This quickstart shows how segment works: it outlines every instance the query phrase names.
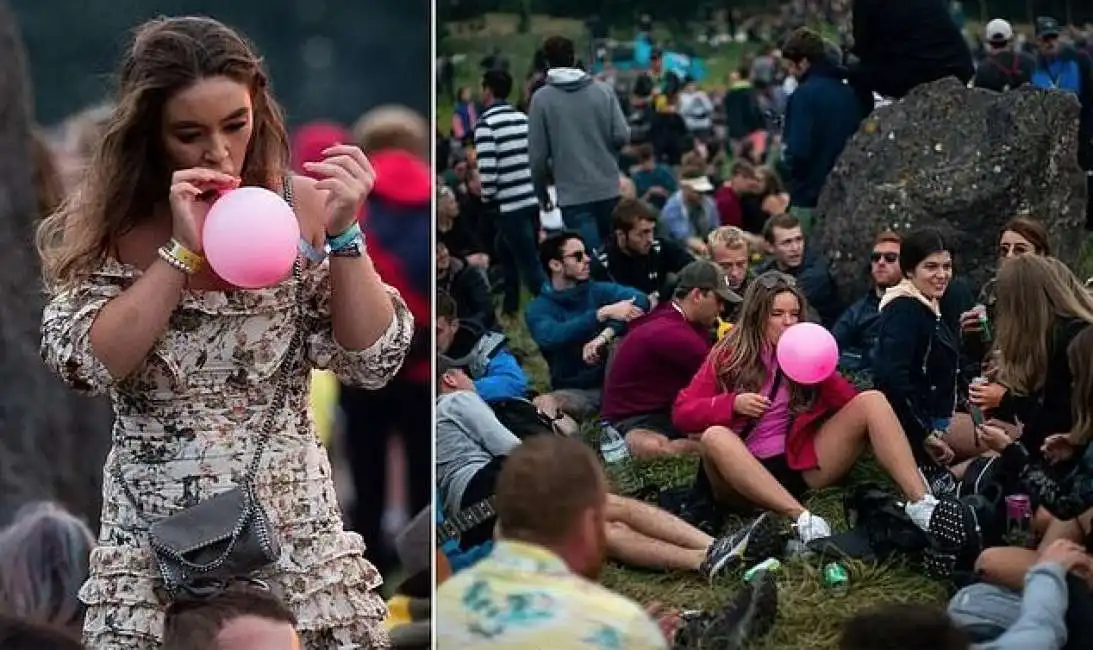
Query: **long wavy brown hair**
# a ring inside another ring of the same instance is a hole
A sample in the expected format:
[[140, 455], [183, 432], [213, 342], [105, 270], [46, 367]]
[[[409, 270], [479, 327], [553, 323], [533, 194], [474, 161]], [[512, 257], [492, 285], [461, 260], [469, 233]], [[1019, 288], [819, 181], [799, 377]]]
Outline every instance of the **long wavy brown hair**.
[[[763, 361], [772, 350], [766, 339], [767, 327], [771, 317], [775, 298], [784, 293], [792, 293], [799, 302], [801, 318], [808, 312], [808, 303], [802, 291], [791, 277], [775, 271], [762, 274], [751, 281], [744, 295], [741, 311], [737, 322], [727, 335], [718, 342], [710, 352], [710, 360], [717, 376], [720, 388], [725, 391], [760, 393], [771, 371]], [[814, 398], [814, 389], [795, 383], [787, 377], [783, 380], [790, 389], [790, 409], [798, 413], [808, 410]]]
[[1093, 435], [1093, 363], [1093, 327], [1086, 326], [1072, 340], [1067, 349], [1069, 366], [1072, 377], [1072, 386], [1071, 407], [1073, 414], [1073, 425], [1071, 431], [1071, 439], [1077, 443], [1087, 443]]
[[78, 190], [53, 214], [44, 220], [38, 228], [37, 245], [42, 261], [44, 279], [51, 288], [67, 285], [89, 274], [114, 252], [118, 239], [152, 216], [156, 207], [166, 201], [172, 172], [160, 137], [164, 105], [174, 94], [206, 78], [227, 77], [249, 87], [253, 101], [253, 131], [242, 169], [242, 184], [276, 188], [289, 162], [289, 148], [282, 111], [270, 93], [268, 76], [256, 51], [243, 36], [216, 20], [202, 17], [157, 18], [138, 27], [131, 46], [123, 58], [119, 73], [116, 105]]
[[1029, 394], [1040, 389], [1045, 382], [1055, 327], [1060, 319], [1077, 319], [1093, 325], [1093, 299], [1070, 269], [1057, 258], [1034, 255], [1025, 255], [1011, 259], [999, 268], [994, 312], [997, 332], [997, 376], [1000, 382], [1018, 394]]

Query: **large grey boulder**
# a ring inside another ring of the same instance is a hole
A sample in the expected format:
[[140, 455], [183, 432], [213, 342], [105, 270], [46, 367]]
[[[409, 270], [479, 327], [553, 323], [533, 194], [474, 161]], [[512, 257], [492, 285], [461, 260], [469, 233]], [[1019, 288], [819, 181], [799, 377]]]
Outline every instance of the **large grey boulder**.
[[855, 299], [867, 288], [868, 258], [873, 236], [886, 228], [901, 232], [924, 226], [937, 227], [955, 239], [957, 271], [978, 287], [993, 274], [997, 257], [997, 235], [1004, 222], [1022, 212], [1046, 224], [1055, 254], [1070, 265], [1076, 263], [1084, 236], [1086, 181], [1077, 161], [1078, 101], [1068, 93], [1021, 88], [1004, 93], [968, 88], [952, 77], [917, 87], [900, 102], [879, 108], [869, 116], [846, 146], [821, 193], [816, 212], [818, 223], [811, 242], [827, 255], [843, 300]]

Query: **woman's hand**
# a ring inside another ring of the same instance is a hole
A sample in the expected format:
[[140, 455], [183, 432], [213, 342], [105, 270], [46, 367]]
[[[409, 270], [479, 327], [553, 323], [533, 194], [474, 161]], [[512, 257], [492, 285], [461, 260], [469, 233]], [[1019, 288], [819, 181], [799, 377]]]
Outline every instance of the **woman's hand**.
[[328, 192], [326, 202], [326, 232], [334, 236], [343, 233], [356, 221], [362, 205], [374, 186], [375, 174], [373, 167], [359, 147], [352, 145], [338, 144], [323, 150], [324, 161], [304, 163], [304, 167], [309, 171], [321, 177], [314, 187]]
[[1013, 440], [1005, 429], [999, 426], [988, 424], [983, 424], [977, 428], [977, 432], [981, 441], [990, 449], [996, 452], [1000, 453], [1008, 446], [1012, 444]]
[[1041, 449], [1044, 456], [1051, 464], [1062, 462], [1070, 459], [1073, 455], [1075, 451], [1075, 446], [1072, 442], [1068, 434], [1054, 434], [1047, 437], [1044, 442]]
[[969, 400], [973, 405], [985, 410], [993, 409], [999, 407], [1007, 390], [1004, 386], [994, 382], [988, 383], [974, 384], [969, 387]]
[[949, 445], [937, 436], [931, 435], [926, 438], [925, 445], [926, 451], [935, 461], [944, 466], [948, 466], [955, 458], [955, 453]]
[[172, 176], [169, 197], [173, 223], [172, 235], [182, 246], [195, 253], [203, 252], [202, 232], [205, 218], [219, 192], [239, 187], [241, 179], [214, 170], [198, 168], [175, 171]]
[[749, 418], [759, 418], [770, 408], [771, 404], [770, 400], [766, 397], [762, 395], [754, 393], [741, 393], [736, 396], [734, 400], [733, 407], [734, 412]]

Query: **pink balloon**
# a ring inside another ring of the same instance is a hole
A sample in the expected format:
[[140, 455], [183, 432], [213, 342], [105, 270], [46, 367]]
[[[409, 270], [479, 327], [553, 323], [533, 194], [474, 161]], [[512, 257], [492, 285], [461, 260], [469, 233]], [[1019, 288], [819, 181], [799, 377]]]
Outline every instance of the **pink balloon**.
[[820, 325], [812, 323], [800, 323], [785, 330], [779, 340], [776, 351], [776, 355], [779, 366], [788, 377], [799, 384], [812, 385], [822, 382], [832, 375], [837, 366], [839, 355], [838, 347], [833, 335]]
[[224, 280], [238, 287], [250, 289], [270, 287], [284, 280], [290, 273], [297, 254], [300, 235], [299, 223], [291, 207], [276, 193], [260, 187], [245, 187], [226, 192], [213, 204], [206, 217], [203, 230], [204, 254], [213, 270]]

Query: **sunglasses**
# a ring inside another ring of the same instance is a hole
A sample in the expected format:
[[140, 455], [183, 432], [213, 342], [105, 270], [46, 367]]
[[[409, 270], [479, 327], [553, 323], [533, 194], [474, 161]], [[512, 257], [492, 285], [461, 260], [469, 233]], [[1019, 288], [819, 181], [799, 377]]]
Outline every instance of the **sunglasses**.
[[900, 254], [892, 252], [887, 252], [883, 253], [877, 252], [872, 252], [870, 258], [872, 263], [877, 263], [882, 259], [889, 264], [894, 264], [898, 262]]
[[771, 271], [758, 276], [755, 280], [763, 287], [769, 290], [781, 287], [785, 287], [792, 288], [798, 286], [795, 278], [784, 273], [775, 271]]
[[572, 258], [575, 262], [580, 263], [584, 261], [587, 255], [585, 251], [577, 251], [572, 253], [562, 255], [562, 260]]

